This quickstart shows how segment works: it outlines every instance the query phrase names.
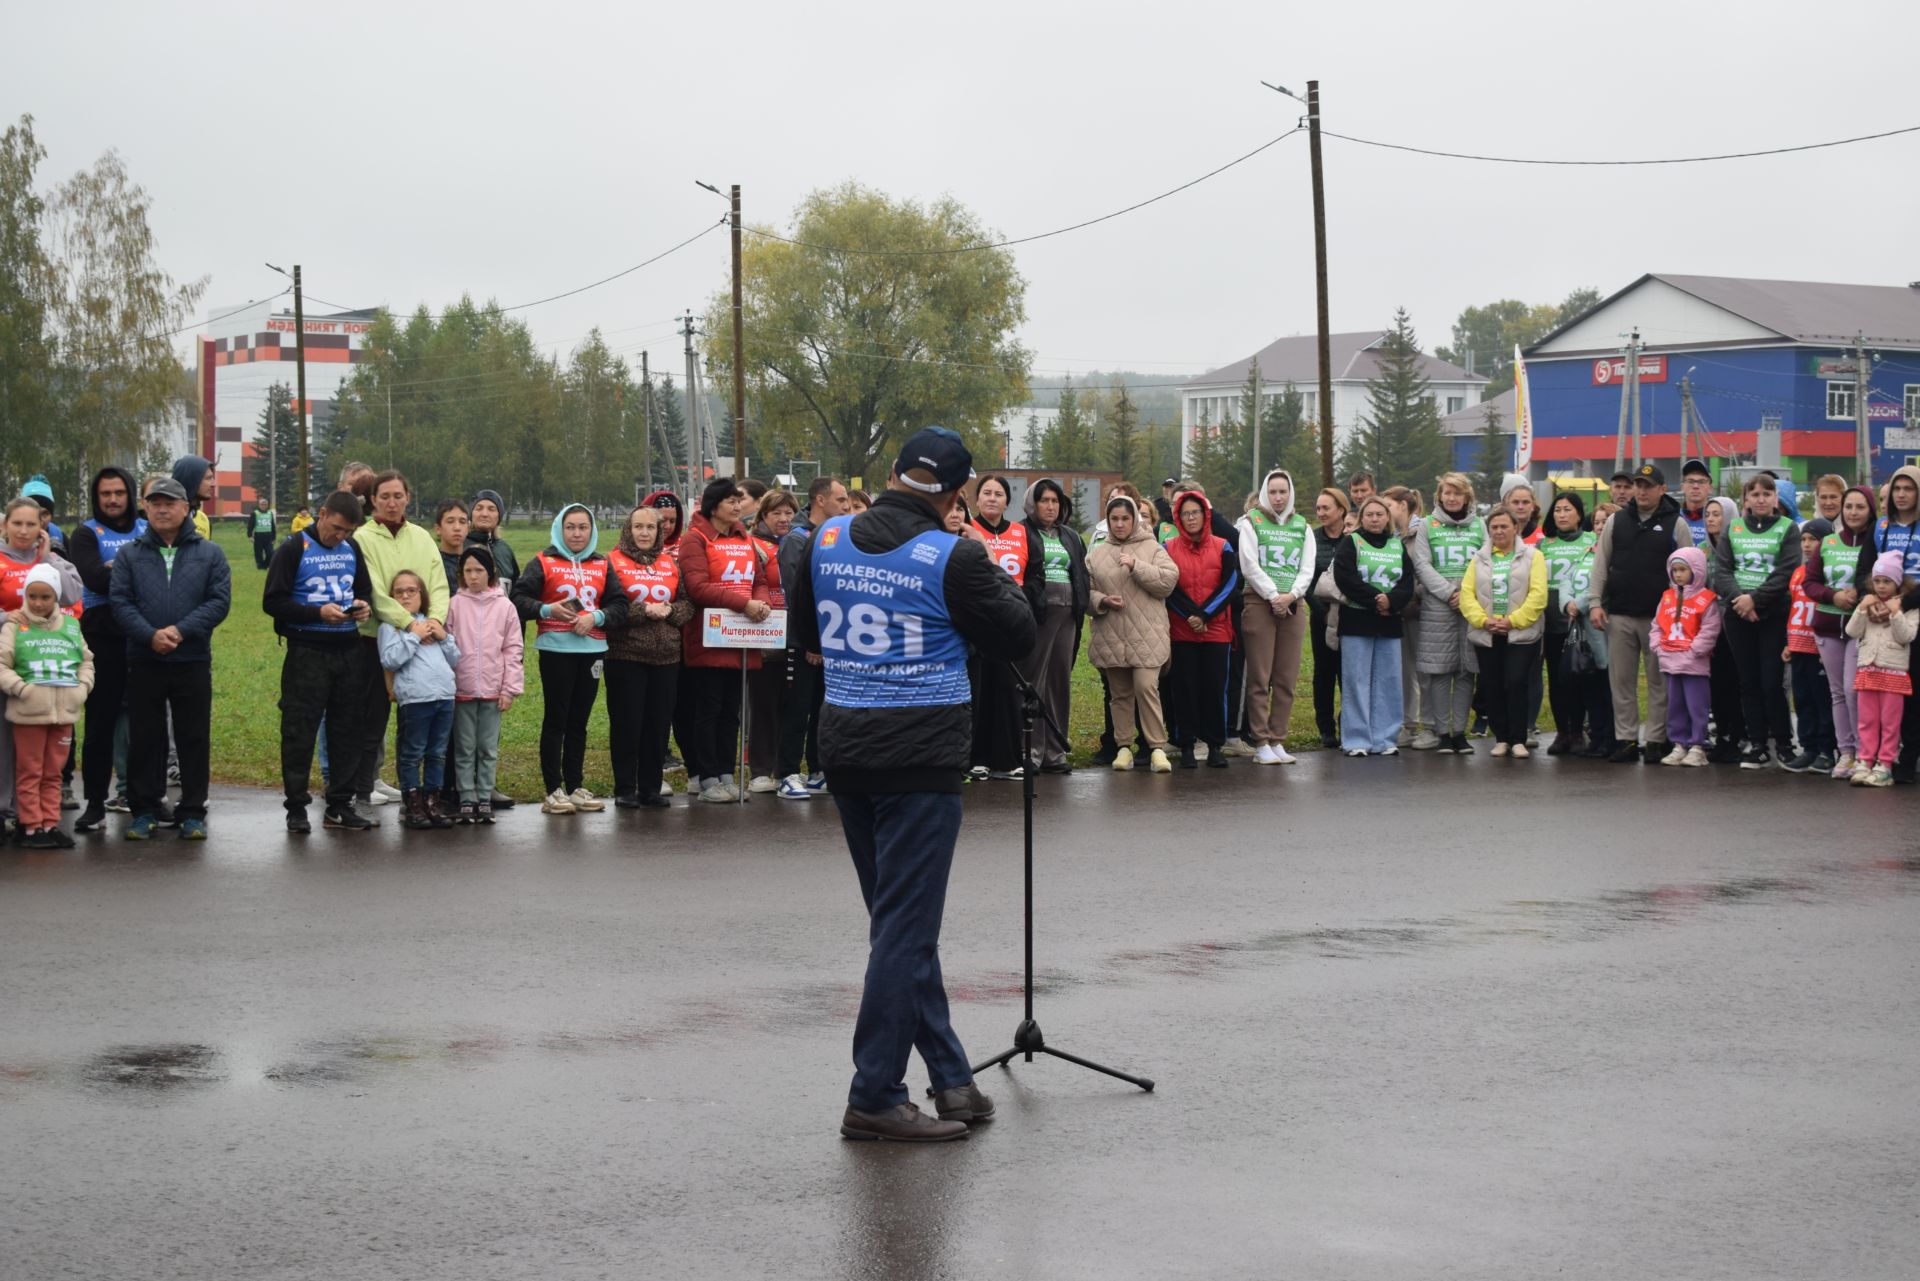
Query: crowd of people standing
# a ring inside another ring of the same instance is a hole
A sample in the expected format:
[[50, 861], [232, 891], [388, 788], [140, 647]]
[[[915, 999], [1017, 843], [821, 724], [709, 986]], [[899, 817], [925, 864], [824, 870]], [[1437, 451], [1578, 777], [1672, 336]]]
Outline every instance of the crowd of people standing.
[[[1715, 495], [1708, 467], [1689, 460], [1676, 497], [1657, 463], [1617, 474], [1599, 507], [1511, 476], [1484, 502], [1463, 473], [1438, 477], [1430, 510], [1420, 491], [1356, 477], [1304, 499], [1288, 471], [1272, 470], [1230, 517], [1200, 487], [1169, 479], [1153, 501], [1127, 483], [1111, 488], [1091, 526], [1056, 479], [1017, 489], [1004, 475], [978, 477], [945, 520], [1020, 590], [1036, 634], [1023, 659], [968, 660], [969, 780], [983, 782], [1070, 771], [1072, 672], [1083, 648], [1100, 677], [1106, 720], [1096, 763], [1118, 769], [1225, 768], [1233, 755], [1284, 766], [1296, 697], [1309, 698], [1320, 745], [1359, 759], [1416, 750], [1469, 755], [1483, 733], [1494, 757], [1526, 758], [1539, 749], [1543, 701], [1556, 729], [1546, 753], [1686, 766], [1786, 767], [1876, 787], [1912, 779], [1920, 739], [1907, 664], [1920, 610], [1920, 468], [1902, 467], [1882, 491], [1822, 476], [1804, 523], [1792, 482], [1753, 473], [1736, 497]], [[288, 829], [309, 831], [309, 777], [319, 750], [325, 827], [365, 830], [391, 800], [409, 828], [486, 824], [513, 801], [497, 788], [501, 722], [522, 695], [528, 630], [544, 698], [538, 748], [545, 814], [669, 805], [668, 769], [678, 748], [691, 800], [724, 804], [754, 792], [802, 802], [821, 794], [822, 655], [794, 641], [747, 650], [708, 647], [701, 614], [723, 610], [759, 624], [781, 609], [822, 525], [872, 504], [831, 476], [796, 494], [723, 478], [708, 483], [691, 513], [670, 490], [647, 495], [604, 550], [594, 511], [571, 503], [552, 519], [547, 548], [522, 563], [502, 533], [507, 504], [491, 489], [437, 504], [428, 528], [406, 476], [355, 464], [284, 540], [264, 499], [246, 516], [268, 614], [282, 643], [280, 751]], [[130, 840], [176, 825], [184, 839], [205, 838], [214, 633], [231, 611], [231, 575], [206, 523], [212, 468], [190, 457], [143, 481], [110, 466], [92, 478], [88, 517], [65, 532], [41, 477], [6, 507], [0, 549], [0, 682], [11, 732], [0, 737], [0, 804], [27, 845], [70, 845], [59, 816], [72, 800], [73, 728], [84, 722], [81, 833], [124, 809]], [[587, 728], [605, 682], [613, 796], [586, 788]], [[383, 781], [390, 715], [396, 788]], [[844, 625], [856, 645], [867, 622], [854, 607]], [[1039, 711], [1028, 735], [1024, 689]]]

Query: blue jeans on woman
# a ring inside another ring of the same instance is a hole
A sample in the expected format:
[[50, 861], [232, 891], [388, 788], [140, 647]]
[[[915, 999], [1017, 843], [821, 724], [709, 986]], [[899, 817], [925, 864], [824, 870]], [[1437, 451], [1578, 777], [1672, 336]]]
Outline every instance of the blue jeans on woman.
[[1402, 642], [1399, 637], [1376, 637], [1345, 635], [1340, 637], [1341, 691], [1342, 695], [1341, 724], [1342, 750], [1379, 753], [1395, 744], [1403, 722], [1400, 654]]
[[438, 792], [444, 786], [446, 753], [454, 716], [454, 700], [446, 699], [428, 702], [401, 704], [398, 709], [397, 747], [398, 773], [402, 792], [425, 789]]

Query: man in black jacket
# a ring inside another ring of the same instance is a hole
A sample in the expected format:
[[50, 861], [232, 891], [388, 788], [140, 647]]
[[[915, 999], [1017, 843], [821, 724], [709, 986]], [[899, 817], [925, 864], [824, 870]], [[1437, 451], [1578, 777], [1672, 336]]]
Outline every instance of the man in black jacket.
[[[1658, 763], [1673, 747], [1666, 739], [1667, 694], [1656, 655], [1649, 649], [1649, 631], [1668, 583], [1666, 563], [1675, 549], [1692, 545], [1692, 535], [1676, 500], [1667, 495], [1664, 472], [1649, 462], [1632, 472], [1633, 501], [1610, 518], [1596, 549], [1588, 597], [1599, 602], [1590, 609], [1590, 623], [1607, 637], [1610, 681], [1619, 746], [1610, 759], [1616, 763]], [[1638, 743], [1640, 719], [1638, 693], [1640, 662], [1647, 661], [1647, 713], [1644, 755]]]
[[131, 474], [118, 467], [104, 467], [91, 482], [91, 518], [80, 523], [68, 538], [69, 556], [84, 583], [82, 633], [94, 657], [95, 683], [87, 698], [82, 773], [87, 806], [75, 823], [75, 831], [84, 832], [103, 826], [114, 766], [117, 727], [125, 708], [127, 688], [127, 657], [124, 636], [115, 620], [109, 598], [112, 565], [119, 549], [145, 532], [146, 522], [138, 517], [134, 497], [137, 487]]
[[[970, 759], [971, 713], [966, 667], [969, 645], [987, 662], [1014, 661], [1030, 651], [1036, 635], [1032, 611], [1018, 587], [990, 561], [983, 543], [946, 534], [943, 523], [971, 474], [971, 456], [955, 432], [929, 426], [903, 445], [887, 489], [864, 515], [834, 518], [814, 533], [786, 590], [792, 642], [804, 652], [822, 653], [827, 688], [819, 735], [823, 761], [870, 916], [870, 954], [854, 1039], [855, 1073], [840, 1131], [847, 1138], [934, 1141], [966, 1137], [968, 1124], [991, 1117], [993, 1105], [974, 1085], [968, 1059], [950, 1024], [937, 950], [949, 869], [961, 820], [961, 781]], [[909, 1101], [903, 1078], [914, 1048], [927, 1065], [939, 1119], [928, 1117]]]
[[108, 598], [117, 624], [126, 636], [131, 820], [123, 835], [132, 840], [150, 839], [165, 795], [169, 714], [180, 766], [181, 792], [176, 811], [182, 840], [205, 840], [210, 763], [211, 683], [211, 634], [227, 617], [231, 600], [230, 572], [224, 552], [192, 529], [189, 494], [175, 478], [153, 479], [144, 494], [149, 529], [117, 552]]
[[281, 716], [280, 752], [289, 833], [308, 833], [309, 780], [316, 735], [324, 720], [329, 764], [324, 827], [362, 831], [375, 825], [353, 806], [353, 786], [360, 754], [361, 708], [366, 700], [366, 674], [359, 655], [358, 621], [367, 616], [372, 589], [366, 565], [351, 535], [362, 522], [362, 505], [350, 491], [336, 491], [325, 500], [313, 525], [281, 543], [270, 559], [261, 604], [285, 644], [279, 705]]
[[[803, 754], [812, 773], [802, 778], [791, 771], [782, 778], [778, 794], [782, 799], [809, 799], [826, 785], [818, 748], [818, 725], [824, 698], [820, 653], [804, 652], [794, 645], [791, 628], [787, 648], [787, 689], [784, 695], [777, 758], [783, 768], [791, 765], [796, 772]], [[808, 506], [777, 547], [777, 561], [782, 583], [798, 581], [802, 574], [802, 560], [814, 531], [833, 517], [846, 514], [852, 504], [845, 484], [833, 477], [821, 474], [808, 489]]]

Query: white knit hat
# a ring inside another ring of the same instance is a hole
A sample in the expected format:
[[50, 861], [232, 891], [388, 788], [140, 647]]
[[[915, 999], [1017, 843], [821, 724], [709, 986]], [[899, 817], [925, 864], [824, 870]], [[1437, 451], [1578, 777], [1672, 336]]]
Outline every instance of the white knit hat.
[[24, 595], [25, 587], [37, 583], [42, 583], [52, 590], [57, 600], [60, 594], [62, 583], [58, 571], [48, 564], [40, 563], [32, 567], [26, 575], [22, 589]]

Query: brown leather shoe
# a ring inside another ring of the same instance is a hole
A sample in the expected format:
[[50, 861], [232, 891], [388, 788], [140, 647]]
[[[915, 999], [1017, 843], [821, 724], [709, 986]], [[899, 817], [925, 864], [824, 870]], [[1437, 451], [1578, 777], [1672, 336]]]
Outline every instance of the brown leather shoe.
[[965, 1085], [937, 1092], [933, 1096], [933, 1104], [940, 1119], [974, 1123], [988, 1121], [993, 1117], [995, 1108], [992, 1101], [971, 1081]]
[[938, 1119], [923, 1114], [913, 1103], [904, 1103], [878, 1113], [865, 1112], [848, 1106], [839, 1129], [843, 1138], [859, 1140], [885, 1140], [916, 1142], [938, 1142], [968, 1138], [967, 1125], [961, 1121]]

